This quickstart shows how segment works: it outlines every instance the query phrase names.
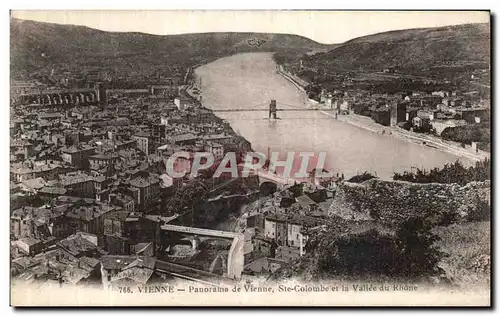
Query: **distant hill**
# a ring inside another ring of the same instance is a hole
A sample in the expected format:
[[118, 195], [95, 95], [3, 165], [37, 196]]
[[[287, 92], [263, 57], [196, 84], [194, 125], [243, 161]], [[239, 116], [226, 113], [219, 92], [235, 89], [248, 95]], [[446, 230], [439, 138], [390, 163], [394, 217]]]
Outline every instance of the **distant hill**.
[[386, 32], [357, 38], [339, 45], [328, 52], [316, 54], [310, 58], [310, 63], [316, 67], [323, 67], [326, 71], [341, 70], [373, 70], [380, 71], [385, 68], [395, 67], [408, 68], [422, 68], [457, 63], [461, 64], [478, 63], [490, 64], [490, 24], [466, 24], [462, 25], [433, 28], [423, 28]]
[[311, 51], [326, 51], [330, 46], [315, 42], [307, 38], [295, 35], [258, 33], [206, 33], [162, 36], [138, 33], [119, 33], [102, 31], [82, 26], [64, 25], [23, 20], [11, 19], [10, 29], [11, 33], [10, 43], [11, 51], [11, 70], [13, 75], [22, 74], [41, 70], [47, 67], [55, 67], [67, 64], [71, 67], [76, 66], [109, 68], [118, 72], [167, 66], [172, 65], [200, 63], [213, 59], [240, 52], [262, 51], [304, 53]]

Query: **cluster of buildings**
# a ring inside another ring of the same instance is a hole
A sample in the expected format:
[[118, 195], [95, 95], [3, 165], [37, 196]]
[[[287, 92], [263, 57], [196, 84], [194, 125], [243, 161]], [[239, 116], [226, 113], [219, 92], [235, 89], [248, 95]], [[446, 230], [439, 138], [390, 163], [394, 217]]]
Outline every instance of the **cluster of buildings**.
[[[490, 101], [485, 91], [489, 91], [489, 69], [483, 64], [473, 64], [458, 62], [445, 63], [441, 65], [419, 70], [417, 76], [405, 74], [405, 70], [398, 67], [391, 67], [369, 72], [350, 72], [324, 73], [327, 66], [320, 63], [316, 65], [299, 60], [298, 63], [287, 63], [285, 67], [289, 73], [295, 73], [307, 78], [313, 83], [307, 87], [312, 93], [314, 100], [336, 110], [337, 115], [353, 113], [371, 117], [375, 122], [387, 126], [399, 126], [408, 130], [433, 134], [439, 137], [446, 128], [459, 127], [469, 125], [476, 125], [490, 120]], [[411, 91], [403, 90], [405, 85], [413, 87]], [[429, 91], [429, 86], [441, 87], [433, 91]], [[390, 91], [390, 93], [380, 93], [374, 91]], [[427, 91], [418, 90], [419, 85]]]
[[[111, 281], [121, 282], [126, 279], [136, 280], [136, 284], [144, 284], [150, 281], [154, 271], [156, 250], [160, 242], [160, 225], [169, 220], [156, 216], [146, 215], [132, 211], [125, 206], [121, 206], [113, 200], [103, 202], [64, 195], [60, 195], [47, 204], [38, 207], [26, 206], [11, 211], [10, 227], [11, 231], [11, 273], [14, 283], [31, 284], [35, 282], [38, 285], [47, 283], [101, 286]], [[137, 274], [124, 274], [129, 268], [133, 268]], [[121, 268], [115, 267], [123, 260]], [[144, 279], [140, 278], [139, 274], [145, 274]], [[108, 262], [114, 261], [114, 267]], [[132, 262], [136, 264], [128, 267]]]
[[420, 91], [410, 92], [402, 92], [391, 94], [384, 94], [370, 93], [360, 90], [347, 91], [343, 92], [337, 90], [330, 92], [323, 90], [320, 96], [320, 102], [331, 108], [336, 109], [338, 114], [344, 114], [355, 113], [371, 117], [375, 122], [387, 126], [398, 126], [420, 132], [432, 132], [439, 136], [445, 128], [489, 122], [490, 118], [490, 105], [488, 100], [482, 99], [477, 91], [472, 91], [463, 93], [455, 91], [436, 91], [429, 93]]
[[324, 186], [307, 183], [299, 185], [289, 185], [271, 195], [269, 198], [260, 199], [248, 206], [248, 210], [244, 217], [245, 222], [243, 224], [246, 243], [245, 248], [245, 274], [258, 277], [267, 276], [283, 266], [291, 264], [307, 253], [306, 245], [310, 236], [325, 228], [328, 218], [328, 210], [332, 202], [335, 184], [342, 179], [333, 177], [329, 186]]
[[166, 160], [176, 151], [199, 152], [211, 152], [217, 157], [222, 157], [226, 151], [247, 151], [251, 145], [233, 132], [228, 123], [216, 117], [173, 84], [151, 86], [144, 91], [122, 90], [104, 91], [101, 86], [85, 91], [78, 89], [59, 91], [47, 89], [30, 92], [24, 90], [12, 98], [10, 133], [10, 176], [11, 208], [10, 213], [11, 271], [14, 282], [32, 282], [36, 281], [107, 286], [115, 285], [121, 282], [149, 283], [165, 276], [156, 272], [157, 253], [162, 247], [161, 226], [175, 221], [181, 213], [164, 214], [161, 206], [163, 202], [173, 196], [178, 189], [194, 180], [188, 172], [184, 178], [171, 178], [166, 172]]

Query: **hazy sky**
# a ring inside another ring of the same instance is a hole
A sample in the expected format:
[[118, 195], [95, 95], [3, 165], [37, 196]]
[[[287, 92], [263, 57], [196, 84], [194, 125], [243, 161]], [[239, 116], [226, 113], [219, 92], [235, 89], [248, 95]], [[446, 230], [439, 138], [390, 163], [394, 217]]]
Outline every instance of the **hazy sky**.
[[222, 32], [227, 31], [285, 33], [301, 35], [323, 43], [340, 43], [360, 36], [392, 30], [423, 27], [432, 27], [470, 23], [480, 23], [489, 22], [489, 13], [477, 11], [408, 11], [404, 12], [346, 11], [131, 11], [13, 11], [12, 16], [17, 18], [56, 23], [83, 25], [106, 31], [134, 31], [159, 35], [206, 32]]

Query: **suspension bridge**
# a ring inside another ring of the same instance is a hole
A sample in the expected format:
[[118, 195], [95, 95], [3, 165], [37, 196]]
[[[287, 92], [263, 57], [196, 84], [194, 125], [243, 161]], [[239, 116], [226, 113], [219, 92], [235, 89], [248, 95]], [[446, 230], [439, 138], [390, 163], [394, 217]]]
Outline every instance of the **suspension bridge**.
[[[234, 109], [215, 109], [211, 111], [216, 112], [267, 112], [270, 110], [268, 109], [260, 109], [256, 108], [250, 109], [240, 109], [236, 108]], [[278, 108], [274, 111], [280, 112], [281, 111], [334, 111], [334, 109], [330, 109], [326, 108], [325, 109], [319, 108], [308, 108], [296, 109]]]
[[[270, 113], [277, 112], [291, 112], [314, 111], [335, 111], [335, 108], [329, 108], [325, 106], [320, 106], [314, 105], [307, 107], [292, 105], [279, 102], [274, 102], [274, 109], [272, 105], [267, 105], [251, 108], [237, 108], [215, 109], [211, 109], [211, 111], [216, 112], [272, 112]], [[278, 108], [278, 105], [283, 107]]]

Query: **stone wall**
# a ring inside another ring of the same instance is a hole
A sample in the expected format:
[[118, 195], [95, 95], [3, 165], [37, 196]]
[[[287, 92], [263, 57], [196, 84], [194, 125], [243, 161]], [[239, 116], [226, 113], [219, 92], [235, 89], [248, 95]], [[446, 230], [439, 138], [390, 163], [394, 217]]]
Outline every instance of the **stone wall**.
[[374, 220], [389, 226], [396, 226], [411, 217], [422, 217], [436, 222], [468, 220], [471, 216], [490, 204], [490, 182], [472, 182], [463, 186], [456, 184], [444, 184], [434, 183], [424, 184], [396, 181], [383, 181], [379, 179], [373, 179], [360, 183], [351, 183], [345, 182], [339, 185], [335, 197], [329, 210], [329, 216], [337, 216], [349, 220]]

